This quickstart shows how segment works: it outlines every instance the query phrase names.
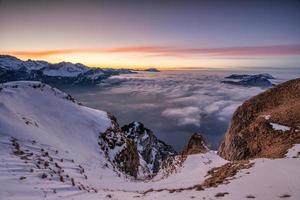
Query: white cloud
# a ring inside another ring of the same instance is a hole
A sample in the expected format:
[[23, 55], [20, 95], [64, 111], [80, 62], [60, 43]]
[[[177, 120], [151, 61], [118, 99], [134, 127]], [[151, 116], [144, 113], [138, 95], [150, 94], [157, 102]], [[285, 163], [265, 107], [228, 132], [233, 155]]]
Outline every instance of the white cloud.
[[218, 113], [218, 118], [219, 120], [223, 120], [223, 121], [231, 117], [234, 112], [240, 104], [241, 103], [233, 103], [225, 107], [219, 112]]
[[201, 120], [201, 116], [206, 115], [212, 115], [216, 116], [218, 120], [229, 120], [236, 108], [247, 99], [263, 91], [261, 88], [254, 87], [252, 88], [222, 84], [220, 83], [224, 76], [229, 75], [224, 72], [218, 72], [218, 74], [211, 72], [198, 72], [193, 73], [189, 72], [179, 72], [157, 73], [149, 75], [141, 73], [136, 74], [122, 75], [117, 77], [118, 81], [122, 82], [122, 84], [115, 86], [113, 86], [109, 92], [116, 93], [129, 93], [135, 96], [139, 95], [146, 99], [151, 96], [157, 96], [157, 102], [154, 102], [160, 107], [165, 109], [161, 111], [161, 115], [164, 117], [177, 120], [179, 124], [183, 125], [192, 124], [200, 127]]
[[175, 108], [171, 108], [167, 109], [162, 112], [162, 116], [173, 118], [178, 120], [178, 123], [182, 125], [192, 124], [196, 126], [200, 126], [200, 120], [201, 118], [200, 113], [201, 113], [200, 109], [201, 108], [189, 106], [191, 107]]

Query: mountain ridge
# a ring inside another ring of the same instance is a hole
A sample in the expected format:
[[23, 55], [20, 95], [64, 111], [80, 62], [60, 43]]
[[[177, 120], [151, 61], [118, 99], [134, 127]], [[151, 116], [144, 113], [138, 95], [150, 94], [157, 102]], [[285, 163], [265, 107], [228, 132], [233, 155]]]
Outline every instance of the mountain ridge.
[[45, 61], [36, 60], [38, 61], [31, 60], [23, 61], [13, 56], [7, 55], [0, 55], [0, 83], [11, 81], [20, 81], [22, 80], [39, 81], [49, 84], [78, 84], [85, 85], [96, 84], [100, 83], [104, 80], [114, 75], [136, 73], [134, 71], [127, 69], [98, 68], [92, 68], [79, 63], [62, 62], [53, 64]]

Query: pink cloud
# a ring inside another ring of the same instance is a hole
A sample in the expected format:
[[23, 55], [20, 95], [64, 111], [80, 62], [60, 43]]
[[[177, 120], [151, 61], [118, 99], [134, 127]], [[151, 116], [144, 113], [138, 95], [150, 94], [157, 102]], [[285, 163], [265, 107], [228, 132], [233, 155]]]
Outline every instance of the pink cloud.
[[87, 48], [54, 50], [36, 51], [17, 51], [3, 52], [9, 54], [20, 56], [36, 57], [56, 55], [78, 53], [103, 53], [101, 54], [110, 53], [114, 54], [123, 53], [141, 53], [146, 55], [159, 56], [183, 56], [194, 55], [210, 57], [231, 56], [269, 56], [292, 55], [300, 55], [300, 44], [293, 45], [284, 45], [262, 46], [255, 46], [233, 47], [209, 48], [187, 48], [171, 47], [151, 46], [131, 47], [109, 48]]

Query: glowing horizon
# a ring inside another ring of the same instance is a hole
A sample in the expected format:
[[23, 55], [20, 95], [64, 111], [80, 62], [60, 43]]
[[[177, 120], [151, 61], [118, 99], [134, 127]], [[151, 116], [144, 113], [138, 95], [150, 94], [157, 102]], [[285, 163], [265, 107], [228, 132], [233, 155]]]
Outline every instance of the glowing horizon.
[[12, 0], [1, 0], [0, 5], [0, 23], [1, 27], [0, 38], [0, 54], [12, 55], [24, 60], [30, 59], [43, 60], [53, 63], [64, 61], [84, 64], [91, 67], [140, 68], [156, 67], [162, 69], [253, 67], [300, 67], [300, 12], [300, 3], [296, 1], [288, 3], [275, 2], [271, 4], [261, 1], [242, 2], [233, 0], [227, 2], [193, 1], [186, 3], [172, 0], [172, 4], [160, 1], [146, 2], [131, 2], [125, 0], [121, 2], [88, 0], [84, 1], [75, 0], [71, 1], [47, 1], [29, 0], [25, 2]]
[[[165, 47], [156, 47], [152, 46], [136, 47], [104, 48], [67, 49], [55, 50], [33, 51], [1, 51], [1, 53], [15, 56], [24, 60], [31, 59], [45, 60], [49, 62], [54, 63], [63, 61], [79, 63], [85, 64], [91, 67], [103, 67], [103, 66], [119, 68], [139, 68], [156, 67], [161, 69], [168, 68], [175, 69], [178, 67], [188, 68], [195, 67], [203, 68], [201, 67], [214, 67], [234, 67], [233, 59], [236, 66], [237, 60], [251, 62], [251, 60], [259, 60], [270, 56], [273, 60], [275, 55], [277, 57], [294, 56], [300, 56], [300, 45], [296, 45], [284, 45], [245, 47], [209, 48], [187, 48]], [[117, 63], [113, 61], [117, 59]]]

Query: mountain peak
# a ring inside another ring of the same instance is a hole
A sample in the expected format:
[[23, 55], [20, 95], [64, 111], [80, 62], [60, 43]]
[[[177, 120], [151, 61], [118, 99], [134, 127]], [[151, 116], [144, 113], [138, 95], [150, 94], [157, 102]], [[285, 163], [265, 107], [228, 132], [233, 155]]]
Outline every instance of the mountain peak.
[[169, 145], [158, 139], [151, 130], [145, 127], [143, 123], [139, 122], [133, 122], [131, 123], [122, 127], [122, 131], [124, 132], [127, 137], [133, 139], [137, 144], [137, 149], [140, 155], [142, 160], [144, 160], [147, 164], [146, 168], [147, 167], [151, 173], [157, 173], [163, 161], [169, 157], [176, 155], [176, 153], [174, 149]]
[[183, 151], [182, 155], [189, 155], [194, 154], [205, 153], [209, 150], [203, 137], [200, 133], [194, 133], [190, 138], [187, 146]]

